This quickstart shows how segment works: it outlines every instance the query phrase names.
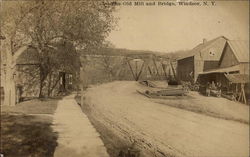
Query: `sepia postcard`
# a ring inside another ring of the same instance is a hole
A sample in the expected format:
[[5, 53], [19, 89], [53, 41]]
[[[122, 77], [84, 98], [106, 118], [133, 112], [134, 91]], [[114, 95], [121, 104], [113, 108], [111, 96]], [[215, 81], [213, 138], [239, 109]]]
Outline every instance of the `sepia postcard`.
[[250, 153], [249, 138], [249, 28], [249, 0], [106, 0], [0, 0], [0, 105], [1, 109], [0, 120], [0, 157], [249, 157]]

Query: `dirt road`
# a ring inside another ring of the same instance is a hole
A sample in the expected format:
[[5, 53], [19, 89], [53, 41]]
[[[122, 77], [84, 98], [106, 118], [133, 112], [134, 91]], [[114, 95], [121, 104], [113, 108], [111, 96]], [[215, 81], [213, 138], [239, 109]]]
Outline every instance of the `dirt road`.
[[142, 156], [155, 156], [159, 157], [163, 156], [212, 157], [210, 156], [223, 157], [232, 157], [249, 156], [249, 125], [237, 122], [212, 117], [196, 113], [150, 101], [149, 99], [137, 93], [136, 90], [139, 87], [136, 82], [124, 82], [115, 82], [93, 87], [88, 89], [85, 96], [86, 100], [85, 108], [87, 108], [88, 115], [96, 125], [101, 125], [99, 131], [106, 130], [106, 133], [100, 133], [110, 139], [113, 137], [119, 138], [123, 141], [130, 143], [136, 142], [136, 147], [141, 150]]

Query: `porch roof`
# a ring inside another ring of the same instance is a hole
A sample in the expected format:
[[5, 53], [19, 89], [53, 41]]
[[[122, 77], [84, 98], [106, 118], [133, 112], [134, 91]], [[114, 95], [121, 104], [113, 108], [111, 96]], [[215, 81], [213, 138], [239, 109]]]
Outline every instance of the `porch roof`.
[[249, 75], [245, 74], [225, 74], [226, 78], [232, 83], [248, 83], [249, 81]]
[[227, 73], [233, 71], [239, 71], [240, 69], [240, 65], [241, 64], [229, 67], [223, 68], [219, 68], [207, 71], [206, 71], [199, 73], [201, 75], [215, 73]]

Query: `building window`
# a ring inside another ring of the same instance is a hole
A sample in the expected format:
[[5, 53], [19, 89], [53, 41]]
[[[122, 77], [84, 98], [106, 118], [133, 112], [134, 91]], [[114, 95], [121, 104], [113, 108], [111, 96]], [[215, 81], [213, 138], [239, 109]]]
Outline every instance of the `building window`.
[[209, 51], [209, 55], [211, 56], [215, 56], [215, 52], [213, 51]]

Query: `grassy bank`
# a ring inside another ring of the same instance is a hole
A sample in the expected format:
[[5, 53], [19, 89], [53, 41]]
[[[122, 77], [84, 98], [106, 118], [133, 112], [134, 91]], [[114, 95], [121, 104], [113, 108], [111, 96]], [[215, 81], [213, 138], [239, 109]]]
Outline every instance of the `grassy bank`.
[[19, 113], [28, 114], [53, 114], [55, 111], [57, 107], [57, 105], [58, 99], [46, 99], [42, 100], [38, 99], [32, 99], [34, 100], [26, 101], [22, 102], [18, 104], [15, 106], [1, 106], [1, 112], [10, 113]]
[[151, 99], [151, 101], [177, 108], [209, 116], [222, 119], [235, 121], [240, 123], [249, 124], [249, 106], [247, 105], [232, 101], [228, 100], [224, 98], [211, 97], [207, 97], [194, 92], [189, 93], [189, 94], [192, 99], [180, 99], [176, 100], [164, 99]]
[[42, 101], [37, 99], [20, 103], [13, 107], [7, 106], [1, 106], [1, 152], [4, 156], [9, 157], [26, 157], [30, 156], [37, 157], [53, 157], [54, 151], [57, 144], [57, 133], [53, 132], [51, 127], [52, 123], [52, 116], [57, 106], [57, 100], [46, 100]]

